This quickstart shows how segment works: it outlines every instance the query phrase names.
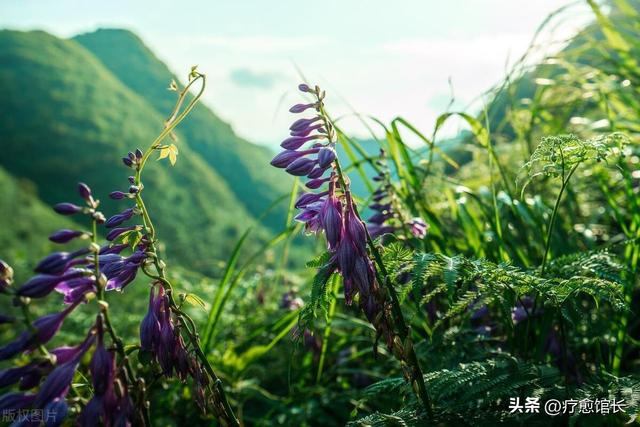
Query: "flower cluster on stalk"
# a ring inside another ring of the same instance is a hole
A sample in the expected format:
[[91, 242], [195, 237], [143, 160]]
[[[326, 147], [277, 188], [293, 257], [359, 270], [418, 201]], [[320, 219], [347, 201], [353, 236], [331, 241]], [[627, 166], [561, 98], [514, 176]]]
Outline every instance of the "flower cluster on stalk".
[[373, 192], [372, 198], [372, 202], [369, 207], [373, 214], [367, 219], [367, 228], [373, 239], [387, 234], [393, 234], [403, 227], [415, 238], [422, 239], [426, 236], [428, 230], [428, 226], [422, 218], [416, 217], [409, 219], [405, 219], [406, 217], [396, 202], [393, 185], [391, 184], [390, 173], [386, 160], [386, 152], [381, 149], [379, 157], [376, 163], [379, 170], [378, 174], [372, 179], [379, 184], [378, 188]]
[[298, 119], [290, 127], [290, 136], [280, 144], [284, 150], [273, 158], [271, 164], [276, 167], [285, 169], [291, 175], [308, 178], [304, 186], [308, 189], [296, 199], [295, 207], [300, 210], [295, 219], [305, 224], [306, 231], [310, 233], [324, 232], [330, 257], [327, 270], [339, 272], [343, 279], [344, 293], [347, 304], [351, 304], [357, 295], [358, 303], [368, 319], [375, 327], [378, 335], [384, 337], [388, 345], [392, 344], [393, 337], [383, 291], [377, 281], [375, 267], [367, 252], [368, 233], [358, 213], [350, 188], [348, 179], [341, 172], [336, 154], [334, 135], [334, 127], [324, 111], [325, 92], [317, 86], [311, 87], [303, 83], [298, 90], [313, 96], [313, 102], [294, 105], [289, 111], [296, 114], [311, 111], [315, 112], [311, 117]]
[[[19, 391], [7, 393], [0, 398], [0, 410], [44, 410], [48, 426], [60, 425], [68, 412], [67, 396], [73, 379], [84, 355], [93, 349], [90, 366], [93, 389], [93, 396], [85, 406], [79, 419], [81, 425], [94, 425], [101, 420], [106, 425], [129, 425], [136, 420], [131, 399], [128, 394], [122, 363], [116, 363], [115, 351], [106, 349], [104, 339], [105, 331], [102, 307], [83, 341], [73, 346], [62, 346], [49, 350], [45, 347], [60, 330], [66, 318], [81, 304], [89, 301], [104, 288], [121, 289], [135, 277], [135, 272], [144, 259], [142, 249], [127, 257], [119, 255], [128, 245], [105, 246], [101, 247], [95, 243], [95, 226], [92, 231], [63, 229], [55, 232], [49, 237], [53, 243], [66, 244], [78, 239], [90, 239], [91, 243], [74, 251], [56, 251], [39, 262], [35, 269], [37, 274], [18, 287], [12, 287], [12, 270], [5, 262], [1, 263], [2, 268], [0, 292], [13, 297], [13, 305], [23, 308], [26, 330], [20, 333], [16, 339], [0, 348], [0, 360], [7, 360], [23, 354], [32, 356], [32, 362], [22, 365], [10, 367], [0, 372], [0, 388], [16, 386]], [[84, 206], [71, 203], [59, 203], [53, 210], [62, 215], [84, 214], [88, 216], [95, 225], [105, 223], [105, 217], [98, 209], [99, 201], [94, 199], [90, 188], [81, 182], [78, 186], [78, 193], [84, 201]], [[64, 307], [59, 312], [46, 315], [31, 321], [28, 315], [30, 302], [35, 299], [43, 299], [54, 292], [62, 294]], [[29, 419], [16, 419], [14, 425], [29, 425]]]

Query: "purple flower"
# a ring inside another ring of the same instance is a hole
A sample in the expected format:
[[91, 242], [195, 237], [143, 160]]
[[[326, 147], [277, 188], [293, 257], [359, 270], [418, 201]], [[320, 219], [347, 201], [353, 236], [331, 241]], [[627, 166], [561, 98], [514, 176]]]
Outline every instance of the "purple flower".
[[289, 109], [289, 112], [294, 113], [299, 113], [303, 112], [308, 109], [317, 107], [317, 103], [310, 103], [308, 104], [297, 104], [293, 106]]
[[69, 280], [81, 277], [87, 273], [87, 270], [74, 269], [61, 276], [43, 274], [34, 276], [18, 289], [17, 295], [34, 298], [41, 298], [52, 292], [59, 283]]
[[77, 257], [88, 254], [90, 252], [88, 248], [83, 248], [71, 253], [65, 252], [54, 252], [46, 257], [36, 266], [35, 271], [39, 273], [48, 274], [59, 274], [74, 264], [81, 263], [84, 261], [80, 260], [75, 260]]
[[31, 339], [31, 335], [27, 332], [22, 332], [18, 338], [2, 347], [0, 347], [0, 360], [7, 360], [24, 351], [29, 347]]
[[323, 175], [326, 170], [327, 169], [319, 168], [321, 167], [317, 167], [311, 171], [307, 176], [308, 178], [315, 179], [319, 178]]
[[336, 157], [336, 153], [334, 149], [330, 147], [324, 147], [319, 150], [318, 156], [318, 166], [321, 168], [326, 168], [334, 161]]
[[303, 83], [298, 86], [298, 89], [302, 92], [313, 92], [315, 91], [308, 86], [308, 85]]
[[89, 203], [92, 199], [92, 192], [90, 188], [87, 184], [80, 182], [78, 185], [78, 192], [83, 199]]
[[134, 208], [128, 208], [120, 213], [113, 216], [106, 221], [105, 225], [107, 228], [111, 228], [115, 227], [132, 218], [134, 214]]
[[56, 334], [62, 325], [67, 315], [78, 305], [80, 301], [76, 301], [59, 313], [55, 313], [43, 316], [35, 320], [33, 323], [35, 330], [34, 336], [35, 344], [45, 344]]
[[417, 217], [410, 220], [408, 224], [411, 232], [416, 238], [423, 239], [427, 234], [429, 226], [422, 218]]
[[132, 167], [133, 165], [133, 161], [128, 157], [123, 157], [122, 160], [126, 167]]
[[[140, 341], [142, 350], [151, 351], [155, 348], [160, 336], [160, 325], [156, 311], [157, 302], [154, 297], [154, 291], [155, 287], [151, 287], [150, 292], [148, 310], [140, 325]], [[161, 297], [160, 293], [163, 289], [160, 288], [158, 297]]]
[[63, 421], [66, 417], [68, 413], [68, 406], [65, 400], [61, 398], [55, 399], [46, 405], [43, 411], [44, 427], [57, 427], [62, 425]]
[[63, 294], [64, 296], [63, 302], [66, 304], [71, 304], [76, 301], [83, 300], [85, 295], [90, 292], [96, 292], [97, 290], [95, 284], [95, 277], [85, 277], [68, 280], [61, 282], [56, 286], [55, 290]]
[[289, 164], [303, 155], [303, 153], [298, 151], [292, 150], [285, 150], [277, 155], [273, 158], [270, 164], [275, 167], [280, 168], [286, 168]]
[[136, 225], [132, 226], [112, 229], [107, 235], [106, 238], [108, 241], [112, 241], [123, 233], [129, 231], [136, 229], [139, 226]]
[[16, 411], [31, 406], [31, 405], [35, 399], [34, 395], [19, 393], [8, 393], [0, 396], [0, 412], [10, 410]]
[[109, 197], [114, 200], [120, 200], [125, 198], [128, 197], [128, 194], [121, 191], [114, 191], [109, 194]]
[[336, 249], [339, 242], [342, 229], [342, 221], [341, 206], [339, 201], [336, 197], [332, 195], [324, 203], [320, 214], [322, 226], [324, 228], [329, 248]]
[[280, 144], [282, 148], [289, 150], [296, 150], [309, 141], [319, 138], [316, 134], [311, 136], [302, 137], [300, 136], [292, 136], [286, 139]]
[[54, 206], [54, 211], [62, 215], [72, 215], [82, 211], [81, 207], [71, 203], [60, 203]]
[[61, 244], [66, 243], [77, 237], [78, 237], [84, 234], [82, 231], [66, 229], [62, 229], [57, 231], [50, 235], [49, 240], [55, 243], [59, 243]]
[[365, 226], [356, 214], [353, 207], [353, 203], [350, 197], [348, 197], [347, 204], [347, 210], [345, 218], [345, 231], [349, 236], [353, 244], [360, 252], [360, 254], [366, 254], [366, 233]]
[[92, 379], [95, 395], [104, 395], [107, 391], [108, 387], [112, 384], [114, 378], [115, 368], [115, 359], [113, 353], [106, 350], [103, 340], [103, 336], [104, 332], [101, 318], [99, 315], [97, 323], [97, 339], [96, 348], [92, 357], [90, 365], [90, 370], [92, 375]]
[[117, 244], [115, 245], [107, 245], [102, 247], [99, 253], [99, 254], [103, 255], [110, 254], [118, 254], [124, 250], [125, 249], [129, 247], [129, 245], [127, 244]]
[[316, 117], [308, 119], [304, 118], [299, 119], [294, 122], [290, 127], [290, 131], [297, 132], [301, 131], [307, 128], [313, 124], [314, 123], [321, 119], [321, 116], [316, 116]]
[[65, 397], [68, 391], [69, 387], [79, 363], [79, 358], [74, 358], [74, 359], [55, 368], [47, 377], [40, 388], [33, 403], [34, 407], [41, 408], [56, 399], [61, 399]]
[[318, 201], [328, 193], [304, 193], [299, 196], [295, 203], [295, 207], [299, 209]]

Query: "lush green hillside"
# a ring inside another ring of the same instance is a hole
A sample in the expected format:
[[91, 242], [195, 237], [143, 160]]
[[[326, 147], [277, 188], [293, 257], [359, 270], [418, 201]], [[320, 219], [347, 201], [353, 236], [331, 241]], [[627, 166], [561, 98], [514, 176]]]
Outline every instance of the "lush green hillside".
[[[215, 169], [226, 182], [230, 183], [230, 188], [240, 202], [244, 204], [248, 211], [259, 214], [266, 210], [278, 197], [290, 191], [292, 181], [284, 178], [273, 168], [269, 167], [269, 162], [273, 156], [272, 152], [266, 148], [254, 145], [236, 136], [230, 126], [221, 120], [206, 105], [200, 104], [194, 109], [189, 118], [181, 127], [181, 132], [187, 139], [191, 148], [201, 156], [203, 160]], [[77, 36], [73, 38], [91, 51], [104, 65], [126, 85], [148, 102], [157, 111], [163, 114], [171, 109], [175, 100], [175, 94], [167, 90], [168, 83], [173, 79], [180, 81], [144, 44], [135, 34], [125, 30], [102, 29], [95, 32]], [[285, 205], [281, 204], [279, 209], [275, 209], [263, 222], [276, 230], [281, 230], [283, 223]]]
[[[162, 128], [164, 116], [126, 86], [94, 56], [75, 41], [59, 39], [44, 32], [28, 32], [2, 31], [0, 35], [0, 96], [3, 100], [0, 106], [0, 137], [3, 153], [0, 163], [11, 174], [17, 177], [26, 177], [34, 182], [42, 199], [48, 204], [75, 198], [75, 182], [86, 179], [103, 201], [111, 190], [127, 188], [129, 171], [119, 160], [127, 151], [148, 145]], [[147, 179], [147, 191], [151, 209], [163, 240], [168, 243], [169, 259], [203, 272], [211, 272], [215, 259], [223, 258], [252, 218], [237, 199], [224, 178], [213, 169], [189, 146], [189, 140], [178, 130], [180, 155], [174, 170], [169, 171], [169, 163], [152, 163]], [[108, 202], [107, 213], [124, 206], [117, 202]]]
[[47, 206], [40, 201], [35, 186], [29, 181], [25, 179], [14, 179], [0, 167], [0, 217], [2, 224], [0, 228], [0, 246], [3, 258], [12, 262], [18, 273], [23, 272], [33, 267], [38, 259], [54, 248], [54, 244], [46, 240], [46, 236], [56, 229], [73, 227], [73, 222], [54, 213], [51, 207]]

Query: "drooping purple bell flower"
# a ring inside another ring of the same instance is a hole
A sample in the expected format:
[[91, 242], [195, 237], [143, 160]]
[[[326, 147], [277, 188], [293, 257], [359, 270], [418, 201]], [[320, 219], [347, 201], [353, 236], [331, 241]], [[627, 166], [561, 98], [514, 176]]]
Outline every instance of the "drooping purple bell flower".
[[114, 354], [105, 348], [103, 337], [104, 332], [101, 318], [99, 315], [97, 323], [97, 338], [96, 347], [90, 363], [90, 369], [92, 377], [93, 388], [96, 395], [104, 395], [113, 382], [115, 370], [115, 359]]
[[328, 245], [330, 249], [337, 249], [340, 239], [342, 228], [342, 219], [340, 202], [334, 195], [328, 197], [324, 203], [320, 215], [320, 219], [327, 239]]
[[49, 374], [41, 386], [33, 403], [35, 407], [42, 408], [50, 402], [56, 399], [63, 399], [67, 393], [80, 360], [76, 358], [68, 362], [58, 366]]
[[[154, 350], [158, 342], [160, 334], [160, 325], [156, 311], [157, 303], [154, 296], [154, 291], [155, 287], [151, 287], [150, 292], [148, 310], [140, 325], [140, 341], [142, 350], [148, 351], [150, 352]], [[162, 297], [159, 293], [158, 297]], [[161, 292], [162, 288], [158, 291]]]

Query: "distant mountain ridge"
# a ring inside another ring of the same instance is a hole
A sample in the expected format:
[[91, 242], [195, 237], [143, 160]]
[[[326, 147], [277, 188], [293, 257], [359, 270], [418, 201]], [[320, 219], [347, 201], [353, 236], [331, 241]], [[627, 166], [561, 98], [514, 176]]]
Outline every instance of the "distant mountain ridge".
[[[0, 35], [0, 144], [3, 154], [0, 158], [0, 166], [15, 178], [33, 182], [38, 196], [47, 204], [76, 199], [75, 186], [78, 181], [87, 181], [102, 201], [107, 214], [127, 205], [108, 200], [109, 191], [126, 188], [128, 171], [119, 158], [136, 147], [146, 148], [162, 128], [163, 121], [172, 105], [174, 94], [166, 90], [172, 74], [132, 33], [125, 31], [100, 31], [71, 40], [64, 40], [41, 31], [25, 32], [2, 30]], [[270, 172], [269, 151], [236, 137], [230, 128], [202, 104], [179, 127], [177, 132], [180, 155], [174, 169], [165, 162], [151, 162], [146, 173], [147, 195], [151, 211], [171, 260], [198, 271], [213, 273], [215, 260], [224, 259], [241, 233], [281, 194], [289, 190], [289, 184]], [[110, 44], [116, 52], [129, 52], [124, 65], [109, 57], [100, 43]], [[283, 226], [285, 216], [282, 209], [272, 213], [270, 227]], [[12, 202], [8, 188], [0, 188], [0, 203], [6, 210]], [[271, 233], [260, 224], [256, 229], [254, 245]], [[2, 217], [0, 226], [11, 234], [13, 217]], [[2, 241], [21, 238], [15, 233]]]

